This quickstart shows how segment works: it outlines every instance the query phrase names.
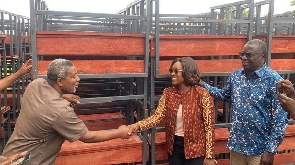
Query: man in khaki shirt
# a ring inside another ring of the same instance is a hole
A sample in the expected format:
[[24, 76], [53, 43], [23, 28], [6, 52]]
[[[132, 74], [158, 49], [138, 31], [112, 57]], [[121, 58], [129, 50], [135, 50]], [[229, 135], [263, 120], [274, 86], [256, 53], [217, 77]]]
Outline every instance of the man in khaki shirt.
[[71, 61], [63, 59], [57, 59], [50, 62], [47, 72], [47, 80], [40, 78], [36, 79], [29, 84], [23, 96], [20, 113], [13, 133], [3, 151], [3, 155], [6, 156], [18, 153], [23, 151], [27, 151], [31, 152], [31, 159], [27, 164], [41, 165], [39, 164], [53, 165], [61, 147], [65, 140], [72, 142], [79, 140], [88, 143], [100, 142], [117, 138], [129, 138], [131, 134], [128, 134], [128, 126], [121, 126], [117, 129], [105, 131], [89, 131], [85, 125], [84, 122], [79, 119], [68, 101], [61, 97], [64, 94], [71, 94], [75, 92], [79, 84], [80, 79], [77, 74], [77, 70]]

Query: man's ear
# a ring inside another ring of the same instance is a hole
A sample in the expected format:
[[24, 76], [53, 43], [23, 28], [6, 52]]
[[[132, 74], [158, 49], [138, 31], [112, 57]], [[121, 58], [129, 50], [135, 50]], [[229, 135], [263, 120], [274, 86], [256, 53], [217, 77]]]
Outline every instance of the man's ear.
[[267, 56], [268, 55], [263, 53], [262, 57], [266, 60], [263, 61], [266, 61]]
[[62, 78], [58, 78], [56, 81], [56, 83], [58, 86], [62, 86], [63, 84], [62, 80], [63, 82]]

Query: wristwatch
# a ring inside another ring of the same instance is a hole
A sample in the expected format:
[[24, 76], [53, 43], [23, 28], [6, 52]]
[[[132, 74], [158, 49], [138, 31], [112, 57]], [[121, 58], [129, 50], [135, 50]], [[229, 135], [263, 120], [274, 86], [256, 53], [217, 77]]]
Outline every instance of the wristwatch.
[[277, 153], [274, 153], [267, 151], [271, 156], [272, 154], [272, 156], [276, 154]]

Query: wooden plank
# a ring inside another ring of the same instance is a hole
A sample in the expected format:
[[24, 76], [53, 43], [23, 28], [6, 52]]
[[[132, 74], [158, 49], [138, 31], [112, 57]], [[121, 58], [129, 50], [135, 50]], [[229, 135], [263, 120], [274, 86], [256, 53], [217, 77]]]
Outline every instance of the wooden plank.
[[[216, 128], [215, 131], [215, 150], [216, 154], [223, 153], [229, 153], [229, 151], [226, 147], [227, 141], [229, 134], [229, 130], [226, 128]], [[286, 135], [282, 144], [279, 146], [278, 151], [294, 149], [295, 147], [294, 141], [295, 139], [295, 125], [288, 125], [287, 129], [286, 130]], [[165, 132], [157, 132], [156, 135], [156, 159], [159, 160], [164, 160], [168, 158], [166, 153], [167, 153], [165, 146]], [[289, 163], [295, 162], [295, 152], [291, 152], [293, 153], [283, 153], [275, 155], [275, 160], [274, 164], [278, 164]], [[219, 159], [217, 164], [229, 165], [229, 159]]]
[[230, 160], [228, 159], [217, 159], [217, 164], [220, 165], [230, 165]]
[[94, 114], [82, 115], [78, 115], [78, 118], [82, 120], [90, 131], [104, 130], [113, 129], [117, 129], [119, 126], [128, 124], [126, 119], [121, 112], [116, 112], [114, 113], [108, 113]]
[[[229, 134], [229, 130], [226, 128], [219, 128], [215, 129], [215, 150], [216, 154], [223, 153], [229, 153], [229, 151], [230, 150], [226, 149], [226, 146]], [[168, 159], [166, 147], [165, 144], [166, 146], [165, 132], [156, 132], [155, 140], [156, 146], [156, 160], [164, 160]]]
[[[247, 36], [222, 36], [200, 35], [160, 35], [160, 44], [159, 49], [160, 53], [160, 57], [171, 56], [179, 57], [184, 56], [217, 56], [234, 55], [238, 55], [238, 52], [241, 51], [244, 45], [247, 41]], [[295, 35], [274, 35], [272, 42], [272, 53], [295, 53]], [[151, 41], [151, 56], [154, 57], [155, 55], [155, 41], [154, 37]], [[257, 36], [252, 39], [257, 38], [266, 41], [266, 38], [263, 36]]]
[[105, 119], [112, 118], [117, 119], [115, 118], [120, 118], [124, 117], [122, 113], [123, 112], [115, 112], [113, 113], [109, 113], [95, 114], [79, 115], [78, 116], [79, 119], [83, 121], [87, 121], [96, 120]]
[[78, 32], [43, 32], [37, 31], [37, 55], [97, 55], [106, 56], [110, 55], [114, 56], [131, 55], [145, 55], [145, 36], [142, 34], [114, 34], [110, 33]]
[[165, 144], [156, 144], [155, 149], [156, 154], [155, 152], [156, 161], [157, 160], [168, 160], [168, 156], [166, 146]]
[[37, 31], [36, 34], [41, 37], [55, 37], [59, 38], [60, 36], [64, 37], [79, 36], [91, 36], [98, 37], [96, 36], [107, 37], [109, 36], [114, 37], [123, 37], [140, 38], [145, 37], [145, 34], [130, 34], [112, 33], [106, 33], [94, 32], [76, 31]]
[[270, 67], [275, 70], [278, 71], [283, 70], [287, 70], [294, 71], [295, 69], [295, 64], [294, 66], [295, 59], [271, 59], [271, 63]]
[[[199, 68], [201, 74], [202, 73], [211, 73], [232, 72], [237, 69], [242, 67], [241, 64], [241, 60], [237, 59], [231, 59], [223, 60], [225, 59], [221, 59], [217, 60], [196, 60], [196, 62]], [[170, 60], [162, 60], [164, 61], [160, 61], [160, 69], [159, 67], [160, 74], [169, 74], [168, 70], [170, 67], [172, 61]]]
[[127, 119], [125, 118], [107, 118], [109, 119], [92, 120], [83, 121], [89, 130], [90, 131], [103, 130], [116, 129], [120, 126], [122, 125], [126, 125], [127, 123]]
[[227, 144], [227, 140], [218, 140], [216, 141], [215, 142], [215, 146], [214, 144], [215, 152], [216, 154], [229, 153], [229, 150], [226, 148]]
[[272, 164], [277, 165], [281, 165], [290, 163], [294, 163], [295, 161], [295, 152], [291, 152], [293, 153], [276, 154], [275, 156], [274, 163]]
[[[13, 100], [14, 98], [16, 102], [18, 98], [17, 99], [18, 95], [16, 94], [14, 94], [14, 95], [10, 93], [7, 93], [6, 98], [7, 96], [7, 101], [6, 105], [9, 106], [13, 106], [14, 104], [13, 105]], [[5, 103], [4, 100], [4, 95], [5, 94], [1, 93], [1, 103], [4, 104]], [[22, 98], [22, 95], [20, 95], [20, 98]]]
[[55, 164], [58, 165], [81, 164], [98, 164], [105, 165], [125, 163], [142, 162], [142, 153], [143, 151], [142, 146], [142, 142], [137, 135], [134, 135], [128, 139], [116, 139], [104, 142], [98, 143], [84, 143], [80, 141], [76, 141], [72, 143], [70, 143], [67, 141], [63, 144], [56, 160]]
[[[272, 40], [272, 53], [295, 53], [295, 35], [273, 35]], [[266, 37], [264, 36], [256, 36], [252, 39], [257, 38], [266, 41]]]
[[[160, 38], [160, 46], [159, 44], [160, 57], [171, 56], [177, 57], [186, 56], [217, 56], [234, 55], [238, 55], [238, 52], [242, 50], [243, 47], [247, 40], [247, 36], [228, 36], [194, 35], [161, 35]], [[155, 41], [153, 38], [151, 41], [151, 56], [154, 57], [155, 55]]]
[[288, 125], [287, 129], [286, 130], [285, 136], [289, 137], [290, 136], [295, 136], [295, 125]]
[[[11, 41], [10, 36], [11, 35], [5, 34], [7, 35], [1, 35], [6, 37], [4, 37], [5, 39], [5, 44], [10, 45], [10, 39]], [[23, 35], [22, 38], [21, 42], [28, 43], [28, 40], [29, 42], [28, 36]], [[14, 38], [14, 42], [20, 42], [20, 38], [17, 40], [19, 41], [15, 41], [15, 40]], [[19, 37], [21, 36], [17, 36]]]
[[295, 145], [294, 140], [295, 142], [295, 136], [285, 136], [285, 137], [282, 143], [278, 148], [278, 151], [289, 150], [295, 150]]
[[[156, 160], [167, 160], [168, 158], [166, 146], [166, 141], [165, 132], [156, 132], [155, 135], [155, 152], [156, 150], [155, 157], [156, 155]], [[150, 144], [151, 146], [151, 141]]]
[[[144, 61], [142, 60], [71, 60], [74, 64], [78, 70], [78, 74], [118, 74], [123, 73], [121, 74], [128, 73], [144, 73]], [[47, 68], [48, 66], [51, 61], [38, 61], [38, 74], [41, 75], [46, 75], [47, 73]]]
[[[214, 59], [210, 60], [196, 60], [196, 62], [198, 66], [201, 73], [230, 73], [238, 69], [242, 68], [241, 61], [240, 59]], [[295, 69], [295, 59], [272, 59], [271, 62], [271, 68], [277, 71], [283, 70], [287, 70], [294, 71]], [[169, 74], [168, 70], [170, 66], [172, 61], [170, 60], [161, 60], [160, 63], [160, 69], [159, 67], [160, 74]]]
[[6, 37], [6, 35], [2, 34], [0, 34], [0, 39], [5, 39]]
[[295, 148], [295, 142], [294, 144], [295, 138], [295, 125], [288, 125], [287, 129], [286, 130], [285, 137], [282, 143], [278, 148], [278, 151], [289, 150], [294, 150]]

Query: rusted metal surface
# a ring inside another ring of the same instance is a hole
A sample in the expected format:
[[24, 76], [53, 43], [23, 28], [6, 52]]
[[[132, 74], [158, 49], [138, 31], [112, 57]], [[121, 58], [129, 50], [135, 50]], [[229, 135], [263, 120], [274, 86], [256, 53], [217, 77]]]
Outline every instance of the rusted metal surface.
[[[229, 153], [229, 151], [226, 147], [227, 142], [229, 135], [229, 130], [226, 128], [216, 128], [215, 131], [215, 152], [216, 154], [225, 153]], [[283, 143], [279, 146], [278, 151], [289, 150], [294, 149], [295, 147], [295, 142], [294, 144], [295, 136], [295, 125], [289, 125], [287, 128], [285, 137]], [[167, 156], [167, 152], [165, 146], [165, 133], [163, 132], [157, 132], [156, 135], [156, 160], [164, 160], [168, 158]], [[274, 165], [277, 165], [286, 163], [290, 163], [295, 161], [295, 154], [294, 152], [292, 153], [282, 153], [275, 155]], [[229, 159], [218, 159], [218, 164], [227, 165], [229, 165]]]
[[[293, 165], [288, 163], [294, 163], [295, 161], [295, 152], [292, 152], [290, 153], [279, 154], [275, 155], [274, 162], [273, 164], [276, 165], [285, 165], [283, 164], [289, 165]], [[294, 143], [294, 138], [293, 141]]]
[[[26, 43], [27, 44], [29, 40], [28, 37], [29, 36], [20, 36], [22, 37], [18, 36], [19, 37], [18, 41], [15, 41], [14, 39], [14, 43], [17, 42]], [[2, 37], [4, 36], [5, 40], [5, 44], [10, 45], [11, 43], [11, 39], [10, 35], [6, 34], [8, 35], [4, 35]], [[0, 37], [1, 39], [1, 35], [0, 33]]]
[[[219, 56], [234, 55], [238, 55], [238, 52], [241, 51], [244, 45], [247, 41], [246, 36], [221, 36], [199, 35], [160, 35], [160, 57], [171, 56]], [[273, 35], [272, 53], [286, 53], [295, 52], [295, 35]], [[151, 49], [154, 50], [155, 48], [155, 41], [151, 39]], [[258, 38], [266, 41], [265, 37], [257, 36], [252, 38]], [[155, 55], [155, 51], [151, 51], [151, 56], [154, 57]]]
[[[160, 37], [159, 50], [159, 57], [172, 56], [217, 56], [234, 55], [238, 55], [238, 52], [241, 51], [244, 45], [247, 41], [247, 36], [221, 36], [199, 35], [161, 35]], [[155, 55], [155, 49], [156, 45], [154, 40], [151, 40], [151, 56], [154, 57]]]
[[[144, 73], [144, 61], [142, 60], [72, 60], [78, 71], [78, 74], [100, 74], [119, 73]], [[46, 75], [47, 73], [47, 68], [49, 64], [52, 61], [38, 61], [38, 74], [42, 75]]]
[[[295, 35], [273, 35], [272, 38], [272, 46], [271, 53], [295, 53]], [[267, 41], [266, 36], [254, 36], [253, 38], [261, 39], [262, 40]]]
[[[295, 138], [295, 125], [288, 125], [287, 129], [286, 130], [286, 134], [284, 139], [282, 143], [278, 148], [278, 151], [290, 150], [294, 150], [295, 146], [295, 142], [294, 144]], [[290, 152], [292, 153], [282, 153], [275, 155], [274, 164], [284, 164], [291, 163], [295, 162], [295, 152]]]
[[119, 34], [105, 33], [83, 32], [53, 32], [37, 31], [37, 55], [96, 55], [101, 55], [105, 56], [109, 55], [114, 56], [122, 56], [133, 55], [131, 56], [139, 55], [143, 56], [145, 52], [145, 36], [142, 34]]
[[286, 53], [295, 52], [295, 35], [291, 35], [285, 36], [274, 35], [273, 37], [272, 46], [272, 53]]
[[[228, 153], [229, 151], [226, 147], [227, 141], [229, 136], [229, 132], [227, 128], [219, 128], [215, 129], [215, 150], [216, 154], [223, 153]], [[169, 157], [167, 157], [166, 143], [165, 132], [156, 132], [155, 138], [156, 150], [156, 159], [159, 160], [165, 160]]]
[[218, 159], [217, 162], [218, 165], [230, 165], [230, 160], [228, 159]]
[[116, 129], [120, 126], [122, 125], [126, 125], [127, 122], [126, 117], [123, 116], [122, 112], [118, 112], [114, 113], [106, 113], [94, 114], [82, 115], [78, 115], [78, 118], [82, 120], [90, 131], [103, 130], [112, 129]]
[[[5, 98], [7, 102], [6, 103], [7, 106], [14, 106], [14, 104], [12, 103], [14, 103], [13, 99], [17, 99], [18, 95], [14, 94], [13, 95], [11, 91], [10, 93], [7, 93], [4, 97], [4, 94], [1, 94], [1, 102], [4, 103], [5, 101], [4, 102]], [[22, 96], [23, 95], [20, 95], [20, 99]]]
[[116, 129], [122, 125], [126, 125], [127, 121], [127, 119], [123, 117], [122, 118], [118, 118], [108, 117], [110, 118], [95, 120], [88, 120], [84, 121], [84, 123], [87, 127], [89, 131], [103, 130]]
[[[240, 59], [211, 59], [206, 60], [196, 60], [197, 66], [198, 64], [199, 69], [202, 74], [209, 73], [230, 73], [238, 69], [242, 68], [241, 61]], [[272, 59], [271, 64], [271, 68], [277, 71], [284, 70], [295, 70], [295, 59]], [[169, 68], [171, 64], [171, 60], [165, 60], [161, 61], [160, 62], [160, 73], [163, 74], [169, 74], [168, 69]]]
[[295, 137], [295, 125], [289, 125], [286, 130], [286, 134], [283, 142], [279, 147], [278, 149], [279, 151], [286, 150], [294, 149], [295, 147], [294, 139]]
[[125, 163], [140, 162], [142, 161], [142, 154], [143, 150], [142, 146], [142, 142], [137, 135], [133, 135], [128, 139], [125, 140], [121, 139], [116, 139], [104, 142], [98, 143], [85, 143], [78, 141], [71, 143], [67, 141], [63, 144], [60, 151], [55, 164], [58, 165], [81, 164], [99, 164], [104, 165]]

